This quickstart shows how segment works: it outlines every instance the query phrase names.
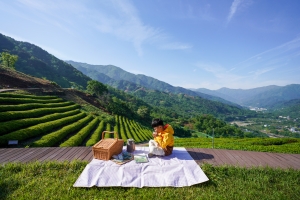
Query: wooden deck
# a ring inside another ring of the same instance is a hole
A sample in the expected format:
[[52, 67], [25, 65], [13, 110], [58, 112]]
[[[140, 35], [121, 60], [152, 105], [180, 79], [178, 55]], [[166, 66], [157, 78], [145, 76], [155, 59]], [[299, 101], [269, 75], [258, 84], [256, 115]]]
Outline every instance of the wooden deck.
[[291, 168], [296, 169], [300, 169], [300, 154], [287, 154], [279, 153], [257, 152], [250, 151], [230, 150], [215, 149], [193, 148], [186, 148], [190, 154], [197, 163], [209, 163], [216, 166], [227, 165], [246, 167], [248, 168], [261, 166], [264, 167], [268, 166], [272, 168], [281, 168], [286, 169]]
[[[257, 152], [247, 151], [229, 150], [211, 149], [197, 148], [186, 148], [195, 161], [200, 164], [203, 163], [209, 163], [216, 166], [225, 165], [231, 165], [235, 166], [248, 167], [246, 168], [261, 166], [263, 167], [268, 166], [274, 168], [279, 168], [288, 169], [286, 168], [300, 169], [300, 154], [291, 154], [275, 153]], [[47, 147], [43, 148], [0, 148], [0, 164], [11, 162], [19, 162], [24, 163], [36, 161], [68, 161], [77, 160], [90, 162], [93, 158], [92, 149], [91, 147], [67, 147], [63, 148], [57, 147]]]

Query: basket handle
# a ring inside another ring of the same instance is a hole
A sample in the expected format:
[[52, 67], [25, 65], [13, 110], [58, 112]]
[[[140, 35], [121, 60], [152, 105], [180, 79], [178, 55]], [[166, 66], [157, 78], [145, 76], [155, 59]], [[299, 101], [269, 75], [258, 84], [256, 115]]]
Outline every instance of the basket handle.
[[105, 133], [114, 134], [114, 138], [118, 139], [119, 137], [118, 133], [114, 131], [103, 131], [102, 134], [102, 139], [104, 139], [104, 137]]

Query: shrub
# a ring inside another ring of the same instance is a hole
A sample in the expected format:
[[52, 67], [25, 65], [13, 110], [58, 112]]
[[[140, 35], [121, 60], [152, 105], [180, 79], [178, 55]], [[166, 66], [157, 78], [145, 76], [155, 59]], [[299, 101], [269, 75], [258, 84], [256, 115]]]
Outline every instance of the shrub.
[[79, 114], [72, 116], [60, 119], [53, 121], [43, 123], [33, 126], [23, 129], [18, 130], [2, 136], [0, 136], [0, 146], [4, 146], [7, 145], [8, 141], [11, 140], [17, 140], [22, 141], [29, 138], [45, 134], [50, 132], [54, 129], [62, 126], [66, 124], [72, 123], [82, 118], [87, 115], [84, 113], [79, 113]]
[[39, 108], [50, 108], [59, 107], [63, 107], [71, 105], [72, 105], [75, 103], [67, 101], [69, 102], [53, 103], [44, 104], [42, 103], [30, 103], [15, 105], [0, 105], [0, 112], [11, 111], [21, 111], [34, 109]]
[[81, 112], [77, 109], [78, 110], [72, 110], [67, 112], [61, 113], [56, 113], [44, 116], [45, 117], [35, 118], [28, 118], [17, 120], [10, 121], [6, 122], [2, 122], [0, 128], [0, 136], [19, 129], [35, 125], [37, 124], [55, 120], [74, 115], [79, 113]]
[[63, 140], [67, 135], [81, 128], [92, 119], [92, 116], [86, 116], [86, 114], [82, 115], [87, 117], [82, 118], [82, 116], [79, 121], [72, 123], [66, 126], [65, 126], [59, 130], [51, 133], [44, 136], [39, 140], [34, 142], [29, 146], [34, 147], [42, 147], [53, 146], [57, 144]]
[[0, 103], [3, 104], [14, 104], [31, 103], [54, 103], [61, 102], [64, 100], [60, 98], [50, 99], [40, 99], [24, 98], [12, 98], [0, 97]]
[[20, 94], [4, 93], [0, 93], [0, 97], [4, 97], [9, 98], [7, 97], [14, 98], [23, 98], [38, 99], [58, 99], [58, 97], [54, 96], [44, 96], [28, 95]]
[[6, 121], [18, 119], [27, 118], [39, 117], [45, 115], [57, 112], [64, 112], [76, 109], [78, 109], [80, 106], [77, 104], [73, 105], [67, 106], [64, 107], [50, 108], [41, 108], [25, 111], [9, 111], [0, 113], [0, 121]]
[[92, 146], [98, 142], [99, 141], [100, 141], [102, 134], [103, 130], [104, 132], [105, 126], [105, 122], [103, 121], [101, 121], [99, 125], [92, 135], [91, 138], [87, 141], [86, 146]]
[[[83, 141], [90, 133], [95, 127], [98, 124], [99, 120], [98, 118], [94, 118], [88, 125], [81, 129], [78, 133], [71, 137], [66, 141], [60, 145], [60, 147], [77, 146], [81, 145]], [[92, 119], [92, 116], [88, 116]]]

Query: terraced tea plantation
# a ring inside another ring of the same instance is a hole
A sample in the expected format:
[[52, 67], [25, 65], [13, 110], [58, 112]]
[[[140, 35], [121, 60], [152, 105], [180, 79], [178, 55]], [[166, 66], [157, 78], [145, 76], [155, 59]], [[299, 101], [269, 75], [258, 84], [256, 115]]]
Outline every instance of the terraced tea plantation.
[[[119, 132], [119, 138], [121, 138], [126, 142], [128, 138], [133, 138], [136, 143], [146, 141], [153, 137], [150, 129], [143, 127], [139, 124], [122, 116], [115, 116], [115, 124], [113, 125], [100, 120], [97, 116], [89, 115], [87, 113], [80, 111], [80, 105], [62, 99], [54, 96], [45, 96], [25, 95], [9, 93], [0, 93], [0, 147], [7, 147], [10, 140], [18, 140], [19, 146], [40, 147], [45, 147], [58, 146], [62, 147], [73, 146], [92, 146], [101, 139], [103, 130]], [[111, 137], [115, 137], [111, 134], [105, 134], [106, 138]]]

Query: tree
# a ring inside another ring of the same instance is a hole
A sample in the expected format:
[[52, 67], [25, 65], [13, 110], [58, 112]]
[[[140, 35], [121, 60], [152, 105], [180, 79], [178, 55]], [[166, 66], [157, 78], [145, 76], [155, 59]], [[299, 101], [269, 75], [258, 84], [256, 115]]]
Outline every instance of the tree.
[[146, 106], [142, 106], [138, 108], [137, 113], [140, 117], [145, 118], [150, 114], [149, 110]]
[[17, 62], [18, 58], [18, 57], [19, 56], [10, 54], [7, 52], [2, 52], [1, 55], [0, 59], [2, 64], [6, 67], [15, 69], [15, 63]]
[[87, 90], [90, 94], [98, 96], [98, 97], [102, 95], [103, 93], [108, 91], [107, 87], [103, 84], [97, 81], [93, 80], [89, 81], [86, 83], [88, 84], [87, 86]]

